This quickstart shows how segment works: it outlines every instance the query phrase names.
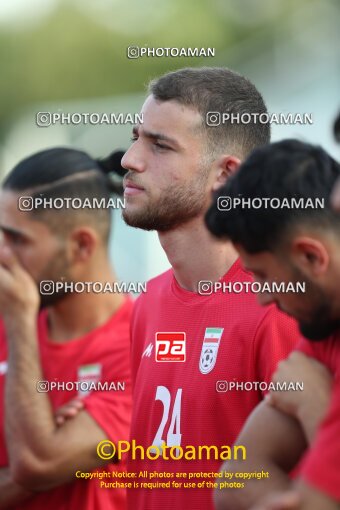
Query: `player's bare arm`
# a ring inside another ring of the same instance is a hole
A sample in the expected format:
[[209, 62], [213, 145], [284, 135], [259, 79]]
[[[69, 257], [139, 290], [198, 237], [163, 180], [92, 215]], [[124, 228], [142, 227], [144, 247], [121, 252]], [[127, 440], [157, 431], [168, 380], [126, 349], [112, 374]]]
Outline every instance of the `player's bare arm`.
[[0, 510], [6, 510], [11, 508], [14, 504], [18, 504], [28, 499], [32, 496], [32, 492], [25, 489], [21, 486], [15, 483], [12, 478], [9, 468], [0, 468]]
[[[255, 481], [252, 486], [248, 481], [244, 490], [234, 494], [230, 490], [225, 499], [222, 492], [216, 494], [217, 502], [220, 495], [222, 501], [220, 509], [227, 508], [226, 501], [241, 505], [235, 508], [248, 508], [249, 501], [256, 501], [259, 496], [275, 490], [274, 486], [284, 483], [289, 489], [290, 483], [287, 474], [287, 469], [280, 470], [286, 463], [283, 457], [289, 453], [282, 448], [282, 438], [287, 438], [296, 432], [297, 424], [296, 419], [299, 423], [309, 444], [313, 440], [316, 431], [326, 413], [329, 403], [331, 394], [332, 376], [324, 365], [300, 352], [295, 351], [285, 360], [279, 363], [278, 368], [273, 377], [274, 383], [281, 383], [287, 381], [304, 381], [304, 391], [272, 391], [266, 399], [266, 403], [260, 405], [249, 420], [238, 440], [245, 445], [244, 441], [250, 441], [247, 449], [249, 462], [243, 463], [227, 463], [228, 470], [255, 471], [265, 464], [271, 480]], [[272, 414], [269, 405], [281, 412]], [[275, 431], [271, 430], [277, 420]], [[282, 428], [280, 435], [275, 434]], [[249, 447], [253, 449], [250, 453]], [[294, 420], [289, 420], [289, 416]], [[286, 496], [290, 504], [290, 499]]]
[[44, 378], [40, 365], [36, 327], [36, 321], [39, 305], [39, 297], [35, 284], [28, 274], [24, 271], [8, 248], [0, 247], [0, 305], [8, 339], [9, 366], [6, 383], [6, 402], [10, 402], [6, 409], [6, 433], [11, 475], [15, 482], [29, 490], [42, 490], [62, 484], [72, 479], [76, 469], [89, 470], [102, 465], [96, 453], [96, 447], [99, 441], [105, 438], [105, 434], [87, 412], [81, 411], [74, 420], [68, 422], [62, 427], [57, 427], [52, 409], [47, 394], [36, 392], [36, 382]]
[[[9, 509], [13, 506], [30, 499], [34, 492], [26, 489], [22, 486], [14, 482], [12, 475], [8, 467], [4, 468], [0, 468], [0, 510], [5, 510]], [[76, 397], [69, 402], [57, 409], [55, 413], [55, 422], [58, 427], [62, 426], [68, 419], [73, 419], [84, 407], [83, 398]]]
[[[0, 510], [5, 510], [10, 509], [13, 505], [17, 505], [31, 498], [31, 496], [35, 493], [26, 489], [22, 486], [14, 482], [10, 469], [8, 467], [4, 468], [0, 468]], [[55, 411], [55, 422], [57, 426], [61, 426], [69, 419], [71, 419], [78, 415], [80, 411], [84, 409], [83, 398], [76, 397]]]
[[331, 395], [333, 377], [327, 368], [316, 360], [298, 351], [294, 351], [287, 359], [280, 362], [278, 368], [273, 377], [274, 383], [281, 383], [285, 381], [303, 381], [304, 387], [303, 392], [297, 391], [272, 391], [269, 396], [268, 403], [274, 407], [298, 419], [304, 431], [309, 443], [311, 443], [321, 422], [324, 417], [329, 406]]
[[250, 509], [253, 510], [331, 510], [338, 510], [340, 506], [337, 502], [329, 498], [326, 494], [319, 491], [304, 482], [298, 482], [292, 490], [277, 494], [272, 495], [266, 498], [255, 506]]
[[[217, 510], [226, 510], [230, 508], [234, 510], [247, 510], [268, 493], [288, 489], [291, 485], [288, 474], [297, 463], [307, 446], [303, 430], [295, 419], [281, 412], [262, 402], [253, 412], [246, 423], [236, 442], [245, 446], [247, 450], [247, 460], [236, 462], [227, 462], [222, 467], [222, 471], [237, 472], [254, 472], [263, 471], [269, 474], [268, 478], [248, 480], [242, 490], [236, 491], [225, 489], [215, 491], [215, 504]], [[221, 478], [221, 482], [226, 481]]]

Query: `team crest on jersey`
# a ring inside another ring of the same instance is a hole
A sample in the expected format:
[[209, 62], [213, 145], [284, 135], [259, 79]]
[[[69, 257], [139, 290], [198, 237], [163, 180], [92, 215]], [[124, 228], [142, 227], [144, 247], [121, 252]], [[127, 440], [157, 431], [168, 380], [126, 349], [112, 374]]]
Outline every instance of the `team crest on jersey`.
[[224, 328], [206, 328], [202, 348], [199, 364], [199, 369], [202, 374], [207, 374], [211, 372], [215, 366], [220, 343]]
[[[102, 365], [98, 363], [99, 364], [91, 364], [85, 365], [78, 367], [78, 382], [85, 382], [89, 384], [83, 386], [87, 386], [91, 383], [96, 383], [100, 381], [102, 369]], [[79, 389], [78, 394], [82, 396], [88, 395], [89, 391]]]

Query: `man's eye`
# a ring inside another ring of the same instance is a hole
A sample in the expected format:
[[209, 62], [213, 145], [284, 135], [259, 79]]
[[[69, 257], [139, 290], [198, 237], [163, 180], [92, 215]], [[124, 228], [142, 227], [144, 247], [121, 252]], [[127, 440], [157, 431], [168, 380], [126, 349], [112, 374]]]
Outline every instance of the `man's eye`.
[[130, 139], [131, 142], [134, 142], [138, 140], [138, 137], [136, 136], [132, 136]]
[[169, 147], [160, 143], [156, 142], [154, 145], [159, 148], [162, 149], [170, 149]]
[[9, 241], [12, 245], [19, 245], [23, 244], [23, 239], [21, 237], [17, 236], [13, 236]]

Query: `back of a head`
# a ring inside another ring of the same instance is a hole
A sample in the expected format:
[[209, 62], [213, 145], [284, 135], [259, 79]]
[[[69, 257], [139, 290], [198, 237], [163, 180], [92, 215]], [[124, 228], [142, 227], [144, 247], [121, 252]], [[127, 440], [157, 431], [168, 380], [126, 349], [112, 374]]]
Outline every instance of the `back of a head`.
[[[2, 185], [2, 189], [33, 198], [42, 197], [47, 201], [51, 199], [79, 198], [80, 200], [98, 198], [109, 199], [112, 193], [118, 191], [116, 184], [112, 183], [109, 174], [117, 163], [112, 155], [104, 160], [94, 160], [85, 152], [69, 148], [53, 148], [36, 153], [18, 163], [6, 177]], [[90, 223], [102, 235], [103, 239], [107, 241], [110, 229], [110, 209], [91, 209], [87, 208], [75, 209], [54, 209], [50, 208], [46, 209], [42, 207], [31, 210], [30, 214], [41, 221], [45, 221], [53, 231], [60, 234], [65, 233], [68, 228], [83, 222]]]
[[[267, 111], [263, 98], [257, 89], [249, 80], [237, 73], [226, 68], [187, 68], [169, 73], [150, 83], [149, 91], [158, 101], [167, 101], [174, 100], [183, 105], [197, 110], [202, 118], [202, 132], [206, 136], [208, 151], [215, 156], [221, 153], [230, 152], [242, 159], [248, 155], [255, 148], [270, 143], [270, 127], [269, 122], [255, 122], [254, 119]], [[224, 121], [223, 114], [233, 115], [234, 119], [241, 118], [243, 114], [249, 114], [252, 120], [248, 123]], [[217, 113], [221, 121], [213, 125], [208, 125], [209, 113]]]
[[[335, 229], [340, 236], [340, 217], [332, 208], [330, 198], [334, 184], [340, 175], [340, 165], [320, 147], [315, 146], [295, 140], [285, 140], [255, 150], [241, 166], [239, 170], [219, 191], [216, 197], [230, 197], [231, 201], [236, 198], [244, 200], [246, 207], [232, 207], [228, 210], [219, 210], [215, 201], [208, 211], [206, 221], [208, 228], [215, 236], [227, 238], [240, 245], [250, 253], [277, 250], [295, 228], [302, 225], [315, 230]], [[260, 203], [262, 207], [251, 207], [256, 200]]]

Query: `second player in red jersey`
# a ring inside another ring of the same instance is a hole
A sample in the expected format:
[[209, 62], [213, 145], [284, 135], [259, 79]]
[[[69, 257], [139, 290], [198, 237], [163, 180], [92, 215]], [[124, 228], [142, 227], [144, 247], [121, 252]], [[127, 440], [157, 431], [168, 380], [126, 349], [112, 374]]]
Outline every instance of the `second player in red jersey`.
[[[279, 360], [284, 357], [297, 340], [297, 329], [293, 321], [276, 310], [274, 306], [264, 309], [258, 305], [254, 293], [231, 294], [228, 298], [222, 292], [205, 296], [186, 291], [179, 286], [171, 270], [149, 282], [146, 294], [137, 299], [134, 311], [131, 330], [133, 359], [134, 409], [131, 438], [146, 448], [152, 445], [161, 445], [164, 441], [168, 446], [179, 445], [184, 449], [189, 445], [197, 447], [203, 445], [215, 446], [232, 445], [246, 418], [263, 397], [260, 389], [245, 390], [244, 382], [269, 382]], [[216, 481], [214, 474], [218, 471], [222, 461], [214, 458], [212, 451], [210, 460], [133, 460], [129, 464], [129, 470], [138, 473], [145, 471], [162, 473], [150, 480], [139, 477], [138, 482], [168, 482], [169, 478], [161, 476], [165, 472], [172, 472], [170, 480], [181, 483], [177, 488], [132, 489], [129, 493], [130, 507], [140, 510], [146, 508], [157, 510], [165, 509], [212, 508], [212, 489], [185, 488], [184, 483]], [[186, 362], [156, 362], [156, 333], [167, 332], [185, 332]], [[252, 281], [250, 274], [245, 272], [237, 260], [221, 281], [227, 283]], [[210, 473], [210, 478], [177, 478], [176, 473], [188, 473], [197, 472]], [[240, 383], [238, 389], [227, 390], [227, 385], [233, 382]]]
[[[205, 290], [200, 281], [220, 282], [249, 281], [250, 277], [239, 266], [236, 252], [230, 243], [214, 239], [204, 224], [204, 216], [211, 202], [212, 194], [238, 169], [240, 162], [252, 149], [269, 141], [269, 125], [224, 123], [212, 126], [210, 114], [217, 111], [221, 116], [224, 111], [257, 113], [266, 111], [262, 96], [247, 79], [227, 69], [204, 68], [200, 69], [184, 69], [165, 75], [151, 84], [150, 93], [142, 108], [143, 123], [134, 127], [132, 145], [122, 159], [122, 164], [128, 171], [124, 179], [125, 208], [122, 215], [129, 225], [147, 230], [156, 230], [173, 270], [149, 282], [147, 294], [139, 298], [132, 324], [132, 345], [134, 392], [134, 404], [131, 438], [147, 447], [163, 444], [184, 447], [231, 445], [247, 416], [262, 397], [260, 391], [224, 391], [227, 383], [263, 382], [269, 379], [278, 359], [286, 355], [295, 342], [294, 328], [290, 320], [281, 316], [273, 309], [262, 311], [252, 294], [232, 292], [228, 294], [212, 292], [210, 296], [199, 295]], [[196, 480], [179, 480], [180, 485], [159, 489], [143, 484], [128, 491], [129, 510], [201, 510], [212, 510], [212, 486], [192, 485]], [[169, 472], [173, 482], [177, 473], [201, 472], [207, 476], [216, 474], [223, 459], [214, 459], [197, 461], [185, 459], [171, 461], [166, 459], [131, 461], [128, 469], [141, 475], [138, 483], [162, 480], [161, 473]], [[169, 360], [165, 333], [178, 334]]]

